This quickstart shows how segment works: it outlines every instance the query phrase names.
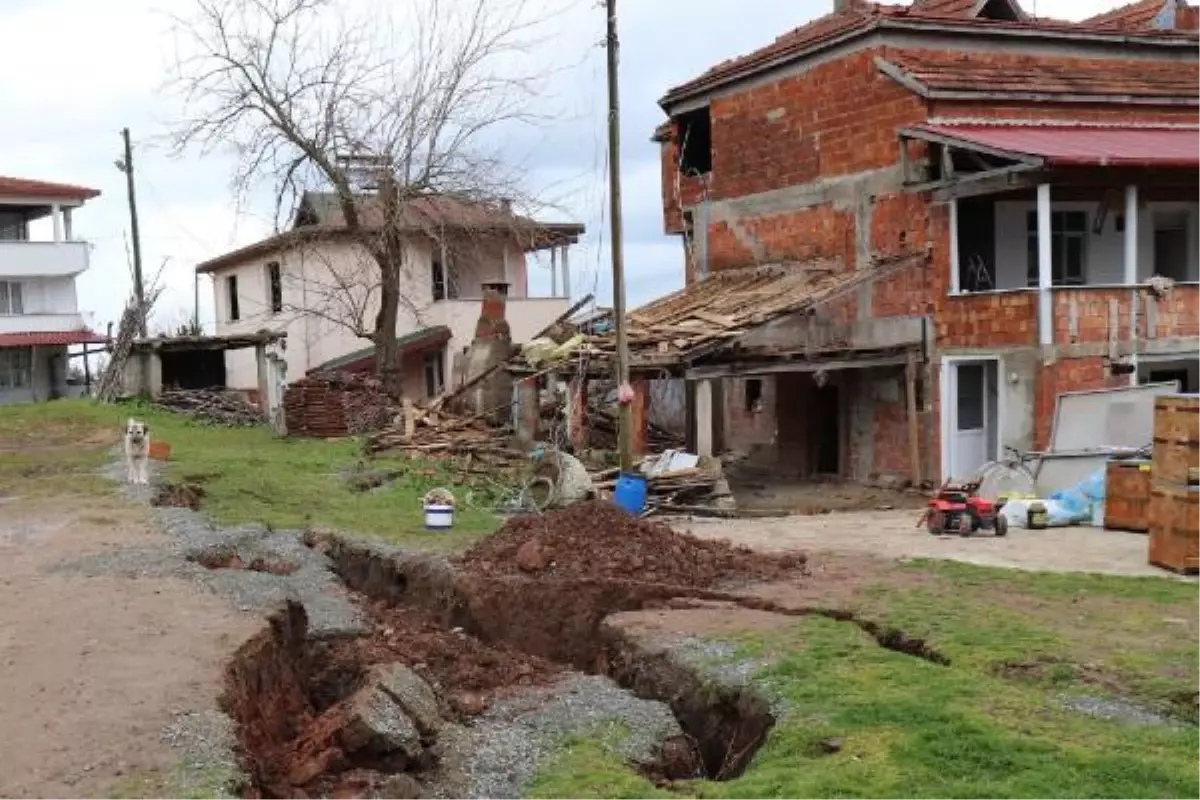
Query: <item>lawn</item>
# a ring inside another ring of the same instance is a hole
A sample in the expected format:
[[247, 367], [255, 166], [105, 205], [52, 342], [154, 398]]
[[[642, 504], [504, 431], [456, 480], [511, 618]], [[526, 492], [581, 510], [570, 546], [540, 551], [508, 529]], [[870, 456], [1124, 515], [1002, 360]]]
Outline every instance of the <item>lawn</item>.
[[[765, 662], [752, 680], [787, 709], [744, 776], [724, 783], [700, 781], [674, 786], [668, 795], [684, 797], [1198, 797], [1197, 771], [1197, 591], [1195, 585], [1166, 579], [1026, 573], [941, 562], [896, 565], [888, 578], [865, 588], [852, 604], [863, 613], [925, 638], [952, 662], [946, 667], [882, 648], [855, 627], [821, 618], [801, 618], [782, 633], [747, 633], [733, 639], [739, 657]], [[530, 793], [537, 797], [648, 797], [665, 795], [620, 762], [603, 737], [569, 742], [562, 757], [538, 775]], [[1082, 699], [1095, 705], [1118, 703], [1161, 715], [1167, 724], [1097, 718], [1066, 707]], [[822, 741], [840, 740], [840, 751], [823, 755]]]
[[[429, 534], [423, 528], [421, 497], [430, 489], [447, 485], [462, 501], [469, 498], [435, 464], [383, 458], [364, 465], [358, 439], [325, 440], [275, 437], [266, 428], [229, 428], [206, 425], [181, 416], [138, 405], [100, 405], [84, 399], [0, 408], [0, 493], [10, 492], [19, 481], [22, 494], [114, 491], [116, 486], [99, 475], [103, 465], [113, 458], [125, 418], [133, 415], [148, 422], [153, 438], [170, 443], [172, 452], [166, 468], [169, 481], [199, 484], [203, 490], [202, 510], [217, 522], [231, 524], [258, 522], [277, 528], [323, 527], [380, 538], [392, 543], [432, 550], [456, 549], [493, 530], [499, 522], [486, 498], [460, 503], [453, 534]], [[357, 491], [346, 477], [367, 468], [400, 472], [398, 479], [378, 489]]]

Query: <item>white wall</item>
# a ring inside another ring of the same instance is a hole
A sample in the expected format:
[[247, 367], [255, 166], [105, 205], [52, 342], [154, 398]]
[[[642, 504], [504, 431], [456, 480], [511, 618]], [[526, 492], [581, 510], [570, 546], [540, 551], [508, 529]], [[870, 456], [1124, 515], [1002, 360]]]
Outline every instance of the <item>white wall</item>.
[[[365, 330], [372, 330], [378, 306], [378, 291], [372, 290], [374, 262], [356, 246], [347, 242], [327, 242], [318, 249], [311, 247], [280, 252], [211, 274], [218, 334], [251, 333], [266, 329], [286, 332], [287, 380], [296, 380], [309, 370], [332, 359], [371, 346], [370, 341], [355, 336], [349, 328], [330, 319], [360, 320]], [[408, 245], [405, 255], [406, 270], [401, 278], [402, 300], [397, 323], [397, 336], [434, 325], [448, 325], [454, 334], [447, 351], [453, 354], [471, 341], [480, 308], [480, 283], [500, 279], [504, 257], [498, 252], [481, 264], [463, 263], [458, 266], [460, 299], [434, 303], [432, 296], [431, 269], [432, 250], [424, 240]], [[565, 311], [569, 301], [561, 298], [522, 300], [525, 289], [525, 260], [523, 254], [509, 252], [511, 296], [507, 314], [515, 341], [523, 341]], [[243, 389], [257, 386], [257, 369], [252, 348], [226, 353], [227, 380], [230, 386]], [[284, 313], [271, 313], [266, 264], [278, 260], [282, 268]], [[226, 277], [237, 274], [240, 320], [230, 321]], [[317, 310], [321, 313], [301, 313], [301, 309]]]
[[18, 281], [22, 284], [22, 294], [24, 314], [78, 314], [77, 294], [74, 277], [45, 277], [43, 278], [23, 278]]
[[[997, 201], [995, 219], [996, 263], [995, 285], [998, 290], [1027, 287], [1027, 213], [1036, 210], [1036, 202], [1028, 201]], [[1124, 233], [1116, 230], [1115, 218], [1123, 211], [1123, 207], [1110, 210], [1103, 229], [1099, 234], [1088, 233], [1085, 246], [1085, 282], [1089, 284], [1122, 284], [1124, 280]], [[1200, 280], [1200, 269], [1196, 245], [1199, 204], [1182, 202], [1153, 202], [1140, 209], [1138, 229], [1138, 277], [1142, 282], [1154, 274], [1154, 212], [1185, 210], [1188, 214], [1191, 245], [1188, 262], [1188, 280]], [[1099, 205], [1098, 201], [1055, 202], [1051, 194], [1052, 211], [1087, 211], [1090, 226]]]

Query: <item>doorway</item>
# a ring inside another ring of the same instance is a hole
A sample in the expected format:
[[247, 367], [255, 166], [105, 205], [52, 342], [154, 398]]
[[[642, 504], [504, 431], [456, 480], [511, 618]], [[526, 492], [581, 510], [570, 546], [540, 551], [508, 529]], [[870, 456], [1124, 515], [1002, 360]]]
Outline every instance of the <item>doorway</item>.
[[827, 384], [817, 388], [813, 395], [813, 413], [810, 418], [811, 422], [811, 440], [813, 444], [813, 470], [816, 475], [836, 476], [840, 474], [840, 395], [837, 385]]
[[956, 480], [965, 480], [975, 475], [983, 465], [999, 457], [999, 444], [1000, 404], [998, 387], [999, 358], [950, 360], [943, 365], [944, 391], [942, 400], [944, 477]]

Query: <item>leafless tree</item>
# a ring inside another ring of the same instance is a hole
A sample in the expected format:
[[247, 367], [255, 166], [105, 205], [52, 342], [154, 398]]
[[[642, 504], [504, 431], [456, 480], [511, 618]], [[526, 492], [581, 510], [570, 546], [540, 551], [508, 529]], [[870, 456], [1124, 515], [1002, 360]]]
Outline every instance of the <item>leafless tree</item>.
[[[412, 240], [414, 226], [440, 227], [436, 214], [414, 218], [404, 209], [428, 195], [454, 197], [479, 207], [505, 209], [511, 200], [528, 207], [518, 168], [504, 157], [499, 129], [514, 123], [535, 123], [530, 101], [546, 74], [544, 67], [529, 68], [529, 51], [546, 16], [529, 7], [532, 0], [401, 0], [392, 3], [361, 0], [195, 0], [195, 15], [177, 20], [177, 55], [171, 80], [183, 99], [185, 112], [173, 133], [177, 150], [232, 150], [238, 160], [233, 183], [240, 199], [264, 180], [273, 187], [277, 227], [284, 223], [305, 191], [319, 188], [336, 194], [338, 224], [312, 226], [296, 247], [335, 237], [352, 245], [371, 264], [370, 278], [332, 275], [327, 316], [375, 343], [377, 371], [391, 390], [400, 393], [395, 333], [402, 296], [406, 241]], [[363, 324], [370, 308], [376, 309], [372, 326]]]

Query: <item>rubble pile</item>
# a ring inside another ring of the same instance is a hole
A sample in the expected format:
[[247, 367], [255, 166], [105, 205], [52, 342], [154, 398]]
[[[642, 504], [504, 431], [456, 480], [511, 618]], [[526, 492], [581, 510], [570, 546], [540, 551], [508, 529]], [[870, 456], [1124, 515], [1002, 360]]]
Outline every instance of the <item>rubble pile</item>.
[[226, 389], [165, 389], [155, 402], [155, 406], [176, 413], [186, 415], [211, 424], [233, 427], [252, 426], [266, 423], [266, 418], [259, 407], [249, 401], [242, 392]]
[[305, 377], [291, 384], [284, 393], [284, 412], [288, 434], [326, 438], [332, 438], [356, 435], [378, 430], [388, 424], [396, 414], [395, 403], [380, 381], [372, 377], [348, 373], [328, 373]]
[[[664, 472], [647, 474], [647, 506], [650, 510], [665, 512], [684, 512], [711, 505], [729, 495], [728, 487], [723, 479], [719, 468], [692, 467]], [[614, 489], [620, 470], [614, 468], [592, 473], [593, 488], [600, 497], [607, 497]]]
[[478, 576], [499, 576], [533, 572], [554, 579], [628, 580], [702, 588], [738, 581], [775, 579], [792, 573], [806, 563], [803, 554], [766, 555], [722, 541], [705, 540], [676, 532], [666, 525], [633, 517], [608, 502], [592, 501], [549, 513], [511, 518], [495, 535], [486, 538], [455, 560], [463, 571]]

